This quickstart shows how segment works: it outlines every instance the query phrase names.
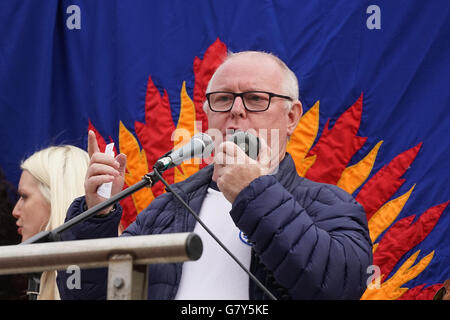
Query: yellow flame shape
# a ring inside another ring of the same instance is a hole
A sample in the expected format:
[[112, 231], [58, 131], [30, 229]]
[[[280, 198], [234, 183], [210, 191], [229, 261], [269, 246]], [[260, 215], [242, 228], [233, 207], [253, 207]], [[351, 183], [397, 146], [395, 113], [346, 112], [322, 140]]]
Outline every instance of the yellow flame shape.
[[297, 172], [300, 176], [304, 176], [309, 168], [314, 164], [316, 158], [315, 156], [309, 157], [305, 157], [311, 148], [317, 136], [319, 127], [319, 107], [320, 103], [318, 100], [311, 109], [302, 116], [296, 128], [290, 138], [290, 140], [287, 146], [287, 150], [292, 156], [296, 165]]
[[[368, 288], [360, 299], [363, 300], [391, 300], [400, 298], [405, 292], [409, 290], [408, 288], [401, 288], [400, 286], [416, 277], [428, 266], [432, 259], [434, 254], [434, 250], [429, 254], [420, 260], [415, 266], [411, 267], [414, 263], [420, 251], [419, 249], [418, 251], [408, 258], [391, 278], [384, 282], [377, 288]], [[379, 276], [384, 278], [384, 275]]]
[[345, 168], [337, 184], [337, 186], [343, 189], [351, 194], [360, 186], [361, 186], [368, 177], [372, 169], [377, 155], [380, 147], [383, 141], [379, 141], [376, 145], [363, 159], [354, 165], [349, 167]]
[[380, 234], [389, 227], [399, 214], [403, 208], [405, 204], [409, 198], [415, 186], [414, 184], [413, 187], [407, 192], [401, 196], [395, 199], [390, 201], [382, 206], [378, 211], [374, 213], [368, 223], [371, 238], [373, 243], [377, 239]]
[[[145, 174], [148, 173], [148, 165], [145, 150], [140, 149], [138, 142], [131, 132], [130, 132], [120, 120], [119, 129], [119, 146], [121, 152], [127, 155], [127, 172], [125, 175], [125, 181], [128, 186], [133, 185], [140, 181]], [[149, 205], [154, 198], [154, 196], [150, 188], [144, 188], [132, 194], [132, 198], [137, 211], [139, 213]]]
[[[181, 102], [180, 113], [176, 129], [172, 136], [173, 138], [175, 149], [189, 142], [190, 138], [197, 133], [195, 106], [192, 100], [187, 93], [186, 88], [186, 83], [184, 80], [182, 87], [180, 97], [181, 95]], [[198, 159], [192, 159], [189, 161], [184, 162], [180, 165], [181, 171], [176, 167], [174, 171], [174, 182], [180, 182], [198, 171], [199, 167]]]

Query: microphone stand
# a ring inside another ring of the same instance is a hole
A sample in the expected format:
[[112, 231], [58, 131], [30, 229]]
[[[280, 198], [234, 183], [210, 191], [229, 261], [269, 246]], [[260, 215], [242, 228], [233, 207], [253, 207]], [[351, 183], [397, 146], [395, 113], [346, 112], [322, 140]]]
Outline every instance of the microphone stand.
[[73, 218], [56, 228], [50, 231], [43, 231], [30, 238], [20, 244], [28, 244], [45, 242], [58, 241], [60, 240], [60, 234], [66, 230], [71, 228], [76, 224], [89, 218], [97, 214], [103, 210], [113, 205], [117, 202], [136, 192], [145, 187], [152, 187], [155, 183], [159, 181], [159, 177], [154, 174], [156, 173], [152, 172], [145, 175], [144, 176], [141, 181], [125, 189], [101, 203], [87, 210], [81, 214]]
[[198, 215], [173, 189], [165, 180], [162, 176], [158, 171], [157, 167], [154, 167], [154, 173], [158, 178], [175, 197], [192, 215], [196, 220], [205, 230], [225, 251], [239, 266], [255, 283], [267, 296], [273, 300], [277, 300], [277, 298], [254, 276], [238, 259], [217, 237], [203, 222]]
[[[155, 183], [159, 181], [159, 177], [152, 172], [143, 176], [141, 181], [125, 189], [101, 203], [89, 209], [54, 229], [50, 231], [43, 231], [24, 241], [19, 245], [57, 241], [61, 240], [60, 235], [62, 232], [87, 219], [97, 214], [103, 210], [113, 205], [117, 202], [121, 200], [145, 187], [152, 187]], [[41, 273], [33, 273], [29, 274], [27, 294], [29, 300], [36, 300], [39, 293], [40, 279]]]

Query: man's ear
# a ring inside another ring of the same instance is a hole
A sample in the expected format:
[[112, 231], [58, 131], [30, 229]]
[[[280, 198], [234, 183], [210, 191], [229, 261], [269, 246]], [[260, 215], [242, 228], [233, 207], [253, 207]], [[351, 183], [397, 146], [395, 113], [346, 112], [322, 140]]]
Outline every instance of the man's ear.
[[302, 115], [303, 111], [301, 102], [297, 100], [292, 106], [292, 107], [288, 113], [288, 119], [287, 132], [289, 136], [292, 135]]

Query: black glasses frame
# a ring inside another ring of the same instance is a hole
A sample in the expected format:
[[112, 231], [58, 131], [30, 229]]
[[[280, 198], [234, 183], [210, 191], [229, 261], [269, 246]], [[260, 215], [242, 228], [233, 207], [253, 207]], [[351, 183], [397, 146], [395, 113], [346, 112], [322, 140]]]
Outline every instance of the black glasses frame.
[[[209, 109], [214, 112], [228, 112], [233, 108], [236, 97], [240, 97], [243, 103], [245, 109], [250, 112], [263, 112], [265, 111], [269, 108], [271, 101], [272, 98], [275, 97], [286, 99], [290, 101], [294, 101], [291, 97], [270, 92], [264, 91], [249, 91], [238, 93], [227, 91], [216, 91], [212, 92], [206, 93], [206, 97], [208, 102]], [[261, 110], [252, 110], [247, 107], [245, 103], [245, 99], [243, 97], [244, 95], [250, 93], [264, 93], [269, 95], [269, 97], [268, 104], [266, 108]], [[227, 110], [214, 110], [211, 106], [210, 100], [210, 96], [216, 93], [223, 93], [232, 94], [233, 96], [233, 100], [230, 106]]]

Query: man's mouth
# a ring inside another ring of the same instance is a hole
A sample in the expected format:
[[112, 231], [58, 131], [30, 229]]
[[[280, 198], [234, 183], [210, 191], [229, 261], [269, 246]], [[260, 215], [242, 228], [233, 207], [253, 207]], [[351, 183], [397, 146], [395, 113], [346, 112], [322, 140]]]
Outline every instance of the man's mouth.
[[225, 132], [225, 138], [228, 140], [232, 135], [238, 131], [246, 131], [238, 128], [227, 128]]
[[237, 128], [227, 128], [226, 131], [227, 136], [229, 134], [231, 135], [235, 133], [235, 132], [241, 130]]

